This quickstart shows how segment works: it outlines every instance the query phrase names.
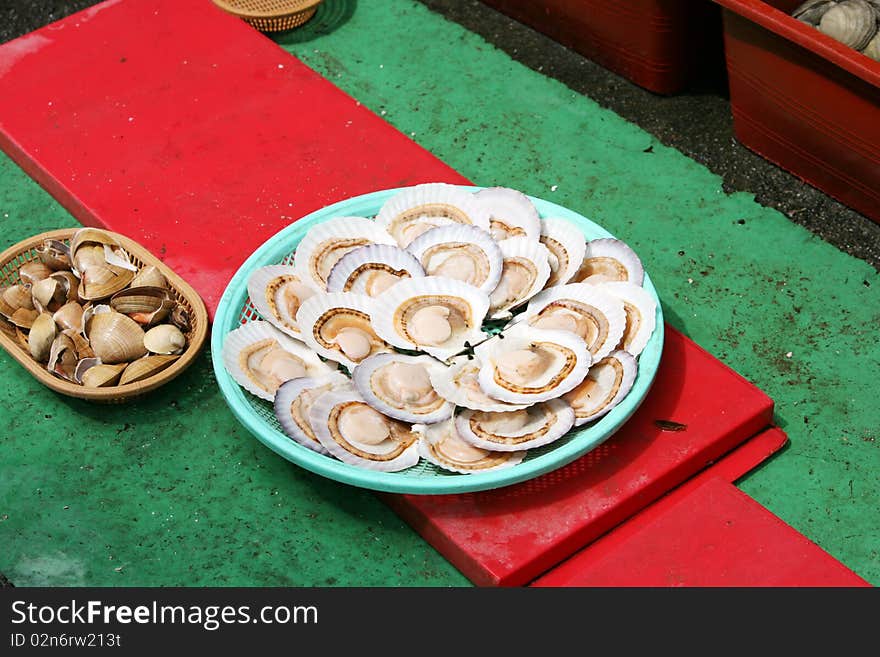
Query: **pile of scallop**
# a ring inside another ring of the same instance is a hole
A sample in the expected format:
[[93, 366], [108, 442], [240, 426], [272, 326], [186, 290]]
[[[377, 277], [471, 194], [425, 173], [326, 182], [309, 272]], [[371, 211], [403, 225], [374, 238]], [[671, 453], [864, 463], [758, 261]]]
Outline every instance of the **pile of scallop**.
[[416, 465], [421, 457], [445, 470], [466, 474], [509, 467], [521, 462], [528, 450], [554, 443], [571, 429], [603, 417], [629, 393], [637, 374], [638, 358], [654, 330], [656, 303], [641, 286], [645, 273], [637, 255], [616, 238], [588, 241], [576, 226], [563, 218], [542, 218], [527, 196], [509, 188], [490, 188], [473, 193], [457, 186], [435, 183], [408, 188], [387, 200], [376, 217], [338, 217], [312, 227], [297, 247], [290, 265], [273, 265], [254, 270], [247, 283], [251, 303], [266, 321], [250, 321], [227, 334], [223, 349], [224, 366], [245, 390], [274, 403], [276, 417], [287, 435], [301, 445], [355, 466], [393, 472]]
[[31, 356], [55, 376], [86, 387], [106, 387], [142, 381], [170, 367], [186, 348], [190, 319], [186, 309], [175, 300], [168, 289], [166, 277], [154, 266], [138, 267], [112, 235], [100, 229], [84, 228], [75, 232], [69, 243], [48, 239], [36, 247], [37, 258], [18, 267], [18, 282], [0, 290], [0, 327], [29, 350]]

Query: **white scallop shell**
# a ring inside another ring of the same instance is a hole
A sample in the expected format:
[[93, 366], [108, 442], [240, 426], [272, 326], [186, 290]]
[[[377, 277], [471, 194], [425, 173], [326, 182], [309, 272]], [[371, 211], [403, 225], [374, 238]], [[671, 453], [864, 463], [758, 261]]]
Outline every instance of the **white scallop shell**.
[[405, 247], [422, 232], [436, 226], [455, 224], [471, 224], [488, 231], [490, 226], [488, 214], [483, 204], [476, 200], [473, 194], [456, 186], [443, 183], [427, 183], [404, 189], [387, 200], [376, 217], [376, 221], [387, 229], [401, 247]]
[[633, 283], [616, 281], [601, 283], [598, 287], [623, 301], [626, 319], [626, 327], [618, 347], [626, 350], [634, 356], [638, 356], [645, 348], [656, 326], [656, 303], [653, 297], [644, 288]]
[[[370, 273], [380, 271], [404, 278], [415, 278], [424, 276], [425, 272], [417, 259], [407, 251], [395, 245], [373, 244], [354, 249], [341, 258], [331, 270], [327, 285], [328, 292], [352, 292], [372, 296], [367, 289]], [[401, 276], [404, 272], [408, 276]]]
[[[421, 350], [441, 360], [445, 360], [463, 351], [468, 343], [474, 346], [488, 337], [480, 328], [489, 306], [488, 295], [474, 287], [458, 281], [442, 277], [425, 277], [402, 281], [389, 289], [385, 295], [374, 300], [375, 311], [372, 315], [373, 325], [377, 335], [390, 344], [400, 348]], [[419, 345], [406, 333], [402, 322], [404, 311], [422, 301], [427, 305], [444, 305], [444, 300], [454, 301], [467, 307], [470, 313], [463, 330], [454, 333], [441, 345]]]
[[633, 387], [638, 367], [635, 357], [623, 350], [617, 350], [593, 365], [583, 382], [564, 396], [565, 400], [573, 407], [575, 415], [575, 426], [579, 426], [604, 416], [623, 400]]
[[253, 271], [249, 277], [247, 287], [250, 301], [262, 317], [290, 336], [300, 340], [300, 332], [295, 320], [295, 315], [291, 315], [280, 297], [286, 284], [279, 285], [272, 304], [266, 294], [268, 286], [283, 277], [287, 278], [311, 291], [311, 295], [300, 297], [300, 304], [319, 290], [311, 283], [301, 281], [292, 265], [272, 265], [262, 267]]
[[[482, 363], [478, 377], [479, 385], [489, 396], [505, 401], [518, 404], [532, 404], [556, 398], [578, 385], [586, 375], [592, 362], [589, 350], [583, 340], [575, 334], [567, 331], [538, 329], [523, 323], [517, 323], [497, 336], [475, 348], [475, 353]], [[514, 384], [505, 379], [498, 369], [513, 352], [527, 349], [535, 343], [542, 344], [546, 350], [553, 351], [554, 361], [541, 375], [525, 384], [520, 385]]]
[[447, 419], [452, 415], [454, 406], [439, 395], [434, 396], [436, 402], [431, 405], [433, 409], [426, 412], [414, 407], [403, 399], [387, 399], [375, 390], [373, 376], [384, 367], [396, 363], [404, 363], [412, 365], [420, 365], [425, 368], [429, 377], [432, 371], [445, 369], [443, 365], [429, 356], [412, 356], [396, 353], [383, 353], [371, 356], [360, 363], [352, 372], [352, 382], [365, 401], [371, 406], [382, 413], [395, 419], [410, 423], [431, 424]]
[[511, 261], [527, 261], [534, 264], [535, 270], [535, 277], [530, 287], [514, 299], [509, 298], [504, 302], [492, 300], [504, 291], [505, 278], [508, 270], [503, 267], [501, 276], [498, 284], [490, 294], [490, 317], [494, 319], [503, 319], [511, 316], [510, 310], [516, 308], [529, 300], [543, 289], [551, 273], [549, 262], [550, 255], [548, 249], [542, 244], [527, 237], [513, 237], [498, 243], [506, 266]]
[[343, 309], [353, 311], [358, 316], [366, 316], [367, 329], [371, 328], [375, 332], [372, 320], [375, 310], [375, 300], [365, 295], [342, 292], [338, 293], [321, 293], [310, 298], [303, 303], [297, 314], [296, 320], [301, 329], [301, 339], [312, 349], [325, 358], [341, 363], [351, 370], [361, 361], [370, 355], [383, 352], [391, 351], [390, 347], [378, 337], [371, 336], [372, 345], [369, 354], [358, 360], [353, 360], [340, 349], [322, 344], [316, 336], [316, 327], [326, 321], [327, 315], [332, 315], [333, 311]]
[[577, 226], [568, 220], [560, 218], [542, 218], [540, 242], [547, 247], [550, 254], [551, 275], [547, 282], [546, 287], [561, 285], [568, 283], [578, 270], [582, 263], [586, 249], [586, 242], [583, 234]]
[[320, 377], [331, 373], [336, 367], [327, 364], [320, 359], [318, 355], [301, 343], [282, 333], [267, 321], [253, 321], [243, 325], [227, 334], [224, 341], [222, 355], [224, 364], [227, 370], [240, 385], [253, 394], [269, 401], [274, 400], [274, 393], [270, 393], [258, 385], [245, 372], [239, 361], [239, 355], [242, 350], [255, 343], [269, 339], [275, 340], [281, 348], [302, 360], [309, 377]]
[[[438, 271], [445, 259], [442, 255], [428, 253], [432, 248], [444, 245], [473, 245], [485, 256], [487, 268], [480, 280], [467, 280], [463, 281], [489, 294], [497, 285], [502, 272], [503, 260], [501, 249], [488, 232], [477, 227], [468, 225], [455, 224], [434, 228], [427, 231], [411, 242], [407, 249], [421, 264], [427, 276], [436, 276], [440, 275], [457, 280], [463, 280]], [[446, 252], [448, 256], [455, 253], [454, 248]]]
[[482, 363], [478, 358], [474, 357], [461, 356], [454, 359], [449, 367], [435, 370], [430, 373], [431, 382], [438, 394], [445, 399], [455, 405], [475, 410], [495, 412], [502, 412], [526, 408], [530, 404], [513, 404], [490, 398], [479, 386], [478, 376]]
[[[299, 444], [321, 454], [330, 455], [315, 437], [310, 436], [297, 422], [291, 413], [291, 405], [304, 391], [313, 391], [317, 388], [326, 388], [325, 392], [344, 390], [351, 385], [349, 378], [340, 372], [334, 372], [321, 378], [303, 377], [289, 380], [280, 386], [275, 395], [274, 404], [275, 414], [285, 434]], [[302, 420], [308, 425], [307, 414]]]
[[[528, 415], [527, 423], [519, 429], [504, 432], [494, 433], [482, 427], [481, 420], [506, 414], [485, 413], [468, 409], [457, 412], [454, 419], [459, 436], [468, 443], [480, 448], [495, 451], [518, 451], [536, 448], [552, 443], [565, 435], [574, 424], [575, 417], [572, 408], [562, 399], [551, 399], [514, 413]], [[529, 437], [543, 430], [547, 430], [534, 437]], [[478, 435], [477, 430], [489, 435]]]
[[450, 418], [445, 421], [430, 425], [417, 425], [412, 428], [421, 434], [419, 445], [419, 453], [421, 457], [440, 468], [461, 474], [472, 474], [478, 472], [484, 472], [506, 468], [520, 463], [526, 455], [526, 450], [506, 452], [478, 449], [486, 452], [482, 459], [474, 460], [456, 460], [442, 450], [447, 441], [455, 443], [461, 448], [473, 450], [475, 446], [470, 445], [459, 436], [454, 420]]
[[[644, 271], [642, 263], [637, 255], [627, 244], [620, 240], [612, 238], [602, 238], [587, 242], [584, 258], [578, 270], [572, 278], [572, 282], [583, 282], [596, 284], [609, 281], [627, 281], [641, 286], [644, 278]], [[610, 261], [614, 263], [615, 271], [609, 272], [606, 265]], [[592, 271], [598, 266], [600, 271]], [[591, 268], [588, 272], [587, 266]]]
[[486, 204], [490, 217], [490, 229], [493, 239], [500, 241], [518, 236], [526, 237], [532, 241], [537, 241], [541, 233], [541, 222], [538, 211], [529, 197], [517, 190], [503, 187], [494, 187], [481, 190], [475, 193], [476, 198]]
[[[579, 307], [590, 315], [603, 317], [607, 322], [607, 331], [603, 337], [600, 332], [588, 346], [594, 361], [601, 359], [615, 349], [624, 333], [626, 320], [623, 302], [597, 286], [585, 283], [572, 283], [546, 289], [531, 299], [524, 313], [518, 316], [514, 321], [534, 323], [538, 315], [552, 304], [558, 307]], [[586, 336], [580, 336], [583, 340]]]
[[[308, 281], [322, 291], [327, 289], [327, 278], [334, 265], [348, 252], [356, 248], [370, 244], [397, 244], [381, 225], [370, 219], [351, 216], [353, 217], [337, 217], [312, 226], [297, 246], [293, 263], [298, 277], [303, 281]], [[320, 254], [329, 248], [333, 251], [322, 260], [319, 260]]]
[[[355, 392], [351, 391], [325, 393], [317, 399], [310, 410], [309, 421], [322, 445], [336, 458], [351, 465], [371, 470], [388, 472], [399, 471], [415, 465], [419, 461], [418, 440], [416, 439], [402, 450], [398, 450], [400, 443], [390, 438], [377, 445], [370, 445], [354, 442], [348, 444], [370, 456], [361, 456], [348, 449], [334, 438], [332, 429], [329, 425], [331, 414], [334, 408], [342, 404], [353, 402], [367, 403]], [[398, 422], [389, 418], [388, 422]]]

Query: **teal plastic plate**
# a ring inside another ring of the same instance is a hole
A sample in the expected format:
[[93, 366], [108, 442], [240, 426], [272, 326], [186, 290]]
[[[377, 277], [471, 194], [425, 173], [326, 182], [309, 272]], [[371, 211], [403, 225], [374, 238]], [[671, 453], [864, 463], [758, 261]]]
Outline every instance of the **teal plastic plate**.
[[[288, 460], [310, 471], [343, 483], [379, 491], [416, 494], [445, 494], [480, 491], [509, 485], [536, 477], [561, 467], [595, 448], [614, 434], [638, 408], [651, 386], [659, 364], [663, 345], [663, 317], [656, 291], [646, 272], [644, 287], [657, 301], [657, 326], [640, 358], [638, 374], [632, 390], [621, 403], [599, 421], [571, 431], [558, 441], [539, 449], [531, 450], [520, 464], [505, 469], [466, 475], [447, 472], [423, 460], [417, 465], [401, 472], [387, 473], [360, 469], [302, 447], [285, 435], [275, 417], [272, 404], [252, 395], [240, 387], [222, 364], [222, 344], [227, 334], [245, 322], [261, 318], [248, 300], [247, 281], [251, 272], [262, 266], [292, 262], [291, 254], [311, 226], [337, 216], [375, 216], [387, 198], [402, 190], [390, 189], [356, 197], [328, 206], [301, 219], [270, 238], [241, 266], [224, 291], [215, 316], [211, 341], [212, 362], [217, 381], [225, 399], [236, 418], [262, 443]], [[587, 239], [613, 237], [609, 232], [577, 213], [542, 199], [532, 198], [542, 217], [562, 217], [578, 225]]]

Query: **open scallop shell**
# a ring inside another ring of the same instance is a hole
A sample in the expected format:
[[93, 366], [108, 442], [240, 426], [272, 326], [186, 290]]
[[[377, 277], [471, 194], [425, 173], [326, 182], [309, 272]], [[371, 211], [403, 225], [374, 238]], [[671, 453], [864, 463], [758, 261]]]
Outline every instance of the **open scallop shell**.
[[299, 279], [322, 290], [327, 290], [327, 280], [334, 265], [346, 254], [354, 249], [371, 244], [395, 244], [395, 241], [381, 225], [369, 218], [353, 217], [337, 217], [311, 227], [297, 247], [294, 257], [294, 268]]
[[345, 390], [350, 387], [350, 379], [340, 372], [333, 372], [320, 378], [304, 377], [289, 380], [281, 385], [275, 394], [274, 405], [275, 414], [285, 434], [299, 444], [322, 454], [329, 455], [328, 451], [321, 444], [309, 423], [309, 411], [319, 396], [328, 392]]
[[434, 390], [429, 373], [446, 368], [429, 356], [411, 356], [395, 353], [385, 353], [372, 356], [362, 361], [353, 371], [352, 382], [367, 403], [380, 412], [395, 419], [410, 423], [431, 424], [450, 418], [454, 407]]
[[586, 248], [586, 243], [583, 233], [570, 221], [560, 218], [542, 218], [540, 242], [548, 249], [550, 255], [549, 262], [552, 273], [545, 284], [547, 288], [568, 283], [578, 270], [582, 262]]
[[531, 299], [524, 313], [515, 319], [519, 322], [525, 320], [534, 327], [547, 329], [571, 331], [585, 341], [594, 361], [603, 358], [615, 348], [624, 334], [626, 319], [623, 302], [597, 286], [584, 283], [564, 285], [546, 289]]
[[[334, 368], [324, 362], [311, 349], [282, 333], [266, 321], [252, 321], [230, 332], [225, 339], [222, 356], [226, 369], [241, 386], [260, 398], [272, 401], [279, 386], [288, 380], [305, 376], [320, 377], [331, 373]], [[286, 351], [289, 356], [281, 355], [278, 350]], [[271, 356], [268, 363], [262, 362], [267, 356]]]
[[428, 183], [408, 188], [396, 194], [387, 200], [376, 217], [376, 221], [387, 229], [401, 247], [407, 247], [413, 240], [426, 231], [439, 226], [455, 224], [470, 224], [488, 231], [490, 227], [489, 216], [484, 205], [477, 200], [474, 195], [455, 186], [443, 183]]
[[603, 238], [587, 242], [584, 258], [578, 270], [571, 281], [597, 284], [609, 281], [624, 281], [631, 282], [637, 285], [642, 285], [644, 277], [644, 271], [642, 263], [636, 253], [626, 244], [620, 240], [612, 238]]
[[491, 397], [516, 404], [532, 404], [558, 397], [578, 385], [586, 375], [592, 362], [589, 350], [583, 340], [576, 335], [567, 331], [537, 329], [521, 322], [509, 328], [500, 335], [478, 346], [474, 351], [482, 363], [478, 377], [480, 387]]
[[520, 191], [503, 187], [494, 187], [481, 190], [475, 193], [476, 198], [487, 205], [490, 218], [490, 231], [494, 239], [499, 242], [506, 239], [522, 236], [534, 241], [539, 239], [541, 232], [541, 223], [538, 211], [530, 199]]
[[375, 301], [368, 296], [352, 293], [329, 293], [315, 295], [304, 302], [297, 314], [296, 320], [301, 330], [302, 340], [320, 355], [343, 364], [350, 370], [369, 356], [391, 350], [388, 344], [378, 336], [371, 319], [375, 312]]
[[529, 404], [513, 404], [494, 399], [485, 393], [479, 385], [478, 375], [482, 364], [478, 358], [474, 357], [460, 356], [455, 359], [449, 367], [435, 370], [430, 373], [431, 382], [438, 394], [445, 399], [455, 405], [475, 410], [498, 412], [517, 410], [526, 408]]
[[616, 349], [624, 349], [634, 356], [638, 356], [645, 348], [656, 326], [656, 303], [654, 299], [643, 287], [627, 282], [607, 282], [599, 285], [600, 288], [623, 301], [626, 321], [624, 333]]
[[341, 258], [331, 270], [327, 286], [328, 292], [352, 292], [373, 297], [379, 296], [390, 287], [403, 279], [423, 277], [425, 273], [420, 263], [411, 253], [394, 245], [374, 244], [354, 249]]
[[410, 425], [387, 417], [370, 407], [356, 392], [350, 391], [324, 393], [316, 399], [309, 412], [309, 422], [322, 446], [329, 451], [331, 455], [348, 464], [372, 470], [390, 472], [402, 470], [414, 465], [419, 461], [418, 444], [418, 435], [412, 431]]
[[594, 364], [581, 384], [563, 396], [574, 410], [575, 416], [575, 426], [580, 426], [605, 415], [624, 399], [631, 389], [635, 380], [638, 366], [634, 356], [624, 350], [616, 350], [606, 357]]
[[248, 292], [251, 302], [263, 318], [269, 321], [286, 334], [301, 340], [301, 333], [296, 321], [296, 314], [303, 302], [318, 292], [314, 284], [301, 281], [293, 266], [281, 265], [272, 265], [256, 269], [248, 279]]
[[443, 469], [461, 474], [470, 474], [500, 469], [513, 466], [521, 462], [525, 455], [526, 451], [493, 451], [474, 446], [460, 437], [453, 419], [449, 418], [445, 421], [430, 425], [419, 425], [413, 428], [420, 433], [419, 452], [421, 457]]
[[480, 328], [489, 306], [488, 295], [474, 287], [458, 281], [441, 277], [424, 277], [416, 279], [405, 280], [390, 288], [385, 295], [375, 300], [375, 312], [373, 316], [373, 325], [378, 335], [389, 343], [400, 348], [421, 350], [441, 360], [445, 360], [463, 351], [468, 344], [473, 345], [483, 341], [487, 336]]
[[427, 276], [440, 276], [461, 281], [489, 293], [496, 287], [502, 273], [503, 259], [501, 249], [488, 232], [474, 226], [466, 225], [448, 225], [428, 230], [410, 243], [407, 249], [421, 264]]
[[520, 451], [539, 447], [553, 442], [563, 436], [574, 425], [575, 415], [571, 407], [562, 399], [553, 399], [521, 410], [499, 413], [492, 413], [469, 410], [462, 410], [455, 415], [455, 425], [461, 439], [479, 448], [496, 451]]
[[526, 302], [543, 289], [551, 273], [548, 249], [538, 242], [525, 237], [514, 237], [499, 243], [503, 259], [502, 273], [498, 284], [490, 294], [490, 317], [494, 319], [503, 319], [511, 316], [510, 310], [515, 308]]

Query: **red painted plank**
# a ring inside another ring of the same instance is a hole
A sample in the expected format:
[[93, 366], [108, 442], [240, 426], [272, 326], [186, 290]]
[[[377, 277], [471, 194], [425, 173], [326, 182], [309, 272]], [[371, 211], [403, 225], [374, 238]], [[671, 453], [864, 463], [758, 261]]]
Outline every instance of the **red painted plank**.
[[[386, 495], [382, 498], [471, 580], [480, 585], [520, 585], [532, 580], [650, 503], [768, 425], [772, 415], [772, 402], [765, 394], [676, 331], [668, 327], [665, 349], [653, 388], [635, 415], [611, 440], [566, 467], [522, 484], [483, 493], [443, 496], [407, 496]], [[654, 420], [672, 420], [687, 425], [683, 432], [660, 431]]]
[[338, 200], [374, 190], [429, 181], [468, 182], [460, 175], [243, 22], [220, 11], [208, 0], [111, 0], [0, 46], [0, 98], [16, 100], [0, 104], [0, 146], [84, 224], [103, 226], [134, 238], [157, 255], [196, 288], [212, 313], [233, 272], [258, 245], [297, 218]]
[[865, 581], [816, 545], [732, 485], [731, 478], [739, 476], [759, 459], [782, 445], [787, 438], [779, 429], [771, 428], [754, 438], [715, 465], [690, 480], [534, 582], [533, 586], [867, 586]]

